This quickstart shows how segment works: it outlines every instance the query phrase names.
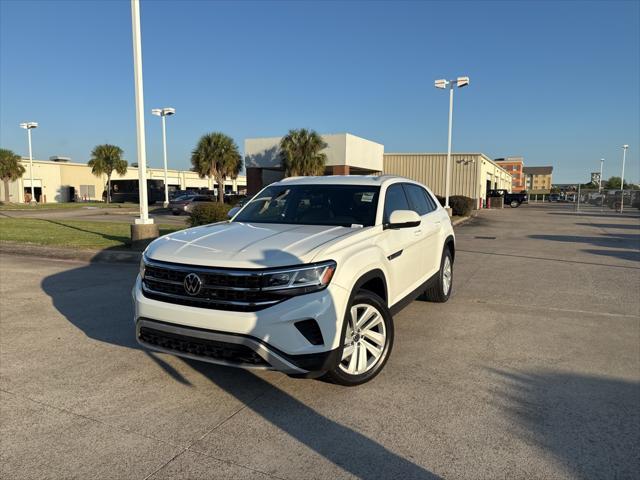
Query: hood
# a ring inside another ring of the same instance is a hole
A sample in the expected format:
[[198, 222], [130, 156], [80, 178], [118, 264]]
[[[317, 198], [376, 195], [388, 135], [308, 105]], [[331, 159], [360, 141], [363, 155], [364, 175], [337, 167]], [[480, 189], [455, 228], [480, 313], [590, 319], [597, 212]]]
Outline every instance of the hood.
[[236, 268], [263, 268], [296, 265], [312, 261], [316, 249], [338, 238], [352, 234], [361, 230], [344, 227], [324, 226], [225, 222], [183, 230], [163, 236], [150, 244], [145, 253], [148, 258], [156, 260], [194, 265]]

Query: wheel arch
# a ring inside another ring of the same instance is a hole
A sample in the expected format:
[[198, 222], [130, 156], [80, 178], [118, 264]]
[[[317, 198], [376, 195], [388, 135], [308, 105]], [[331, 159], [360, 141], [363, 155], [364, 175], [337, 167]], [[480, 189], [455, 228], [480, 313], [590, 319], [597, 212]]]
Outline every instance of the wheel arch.
[[455, 261], [455, 239], [453, 235], [449, 235], [445, 240], [443, 249], [444, 251], [444, 248], [448, 248], [451, 254], [452, 260], [453, 261]]
[[388, 291], [386, 279], [384, 272], [380, 268], [375, 268], [361, 275], [355, 283], [352, 289], [352, 296], [359, 290], [368, 290], [378, 295], [388, 304], [389, 299], [388, 296]]

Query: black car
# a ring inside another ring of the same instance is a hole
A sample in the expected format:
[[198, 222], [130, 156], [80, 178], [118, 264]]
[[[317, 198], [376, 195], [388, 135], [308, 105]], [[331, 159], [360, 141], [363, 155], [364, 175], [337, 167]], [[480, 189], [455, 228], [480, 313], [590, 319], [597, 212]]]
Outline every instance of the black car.
[[523, 203], [528, 203], [528, 196], [526, 192], [516, 193], [510, 193], [504, 189], [498, 189], [494, 190], [490, 190], [488, 193], [488, 197], [503, 197], [505, 206], [508, 205], [512, 208], [517, 208]]

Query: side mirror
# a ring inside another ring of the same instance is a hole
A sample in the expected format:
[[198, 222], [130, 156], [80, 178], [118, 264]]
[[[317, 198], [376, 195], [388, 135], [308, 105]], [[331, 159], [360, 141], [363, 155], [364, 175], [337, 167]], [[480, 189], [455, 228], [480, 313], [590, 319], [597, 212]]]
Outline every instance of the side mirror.
[[230, 209], [227, 214], [227, 218], [230, 219], [234, 217], [238, 212], [241, 208], [242, 207], [234, 207]]
[[396, 210], [391, 213], [389, 221], [385, 228], [396, 229], [418, 227], [421, 223], [421, 219], [419, 215], [415, 211], [409, 210]]

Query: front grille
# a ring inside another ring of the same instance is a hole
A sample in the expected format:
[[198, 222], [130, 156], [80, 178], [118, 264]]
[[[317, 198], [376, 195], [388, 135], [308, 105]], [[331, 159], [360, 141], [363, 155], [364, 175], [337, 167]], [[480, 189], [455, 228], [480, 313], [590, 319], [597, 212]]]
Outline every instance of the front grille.
[[[147, 297], [155, 300], [189, 306], [232, 311], [256, 311], [275, 304], [286, 298], [274, 292], [261, 290], [261, 277], [259, 273], [254, 271], [243, 271], [214, 268], [192, 267], [185, 265], [177, 265], [154, 261], [146, 264], [143, 282], [143, 294]], [[193, 272], [197, 273], [202, 285], [200, 291], [194, 295], [188, 294], [185, 288], [185, 277]]]
[[247, 364], [255, 366], [270, 366], [260, 356], [248, 347], [244, 345], [230, 343], [175, 334], [147, 327], [140, 327], [138, 339], [147, 344], [155, 346], [178, 353], [187, 353], [195, 356], [223, 361], [238, 364]]

